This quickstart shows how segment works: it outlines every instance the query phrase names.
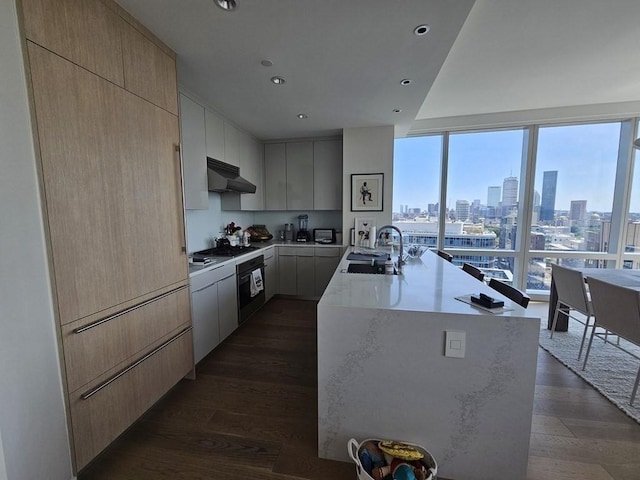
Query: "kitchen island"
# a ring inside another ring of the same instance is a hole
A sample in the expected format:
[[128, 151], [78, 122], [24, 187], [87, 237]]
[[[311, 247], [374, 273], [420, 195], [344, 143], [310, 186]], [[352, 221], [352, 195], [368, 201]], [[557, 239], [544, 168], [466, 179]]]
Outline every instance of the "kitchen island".
[[[440, 476], [458, 479], [524, 479], [526, 474], [533, 404], [540, 319], [507, 299], [452, 264], [429, 252], [417, 259], [409, 259], [401, 275], [346, 274], [348, 248], [318, 305], [318, 449], [319, 457], [347, 461], [347, 439], [386, 438], [413, 442], [424, 446], [438, 461]], [[457, 297], [482, 292], [505, 301], [503, 313], [492, 313], [459, 301]], [[446, 332], [465, 332], [464, 359], [445, 356]]]

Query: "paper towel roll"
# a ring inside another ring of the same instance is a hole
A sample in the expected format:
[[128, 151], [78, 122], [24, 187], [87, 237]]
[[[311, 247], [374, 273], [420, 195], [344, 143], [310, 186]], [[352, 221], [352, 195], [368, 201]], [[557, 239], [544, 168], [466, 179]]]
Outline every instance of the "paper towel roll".
[[370, 230], [369, 237], [369, 247], [371, 248], [375, 248], [376, 243], [377, 231], [376, 227], [372, 226]]

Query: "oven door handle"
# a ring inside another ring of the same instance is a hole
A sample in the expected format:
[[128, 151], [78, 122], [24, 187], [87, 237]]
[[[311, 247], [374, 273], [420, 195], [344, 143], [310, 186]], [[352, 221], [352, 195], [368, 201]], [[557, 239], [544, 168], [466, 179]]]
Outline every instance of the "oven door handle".
[[260, 265], [248, 272], [243, 273], [238, 275], [238, 284], [241, 285], [249, 281], [252, 274], [252, 271], [255, 270], [260, 269], [264, 277], [264, 265]]

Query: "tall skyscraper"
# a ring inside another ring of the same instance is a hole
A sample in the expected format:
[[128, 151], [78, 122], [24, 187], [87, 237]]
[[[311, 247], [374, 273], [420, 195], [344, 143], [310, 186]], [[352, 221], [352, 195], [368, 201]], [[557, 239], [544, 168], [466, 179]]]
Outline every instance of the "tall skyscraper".
[[508, 210], [512, 206], [517, 204], [518, 192], [518, 178], [512, 176], [504, 179], [503, 183], [502, 202], [502, 206]]
[[539, 220], [542, 221], [553, 221], [555, 214], [555, 203], [556, 195], [557, 177], [558, 171], [545, 171], [543, 174], [543, 179], [540, 211]]
[[570, 212], [569, 217], [572, 223], [580, 225], [584, 225], [586, 220], [586, 214], [587, 200], [572, 200], [570, 204]]
[[470, 209], [470, 203], [466, 200], [456, 200], [456, 219], [463, 222], [469, 219]]
[[487, 206], [496, 208], [499, 206], [501, 197], [501, 186], [489, 186], [487, 196]]

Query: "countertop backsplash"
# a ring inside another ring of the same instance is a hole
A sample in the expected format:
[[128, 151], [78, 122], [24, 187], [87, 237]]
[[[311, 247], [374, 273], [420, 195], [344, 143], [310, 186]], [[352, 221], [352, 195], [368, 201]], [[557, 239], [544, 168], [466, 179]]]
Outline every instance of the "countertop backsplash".
[[189, 253], [213, 247], [213, 238], [218, 236], [222, 228], [231, 222], [244, 229], [254, 224], [263, 224], [277, 241], [279, 232], [284, 229], [284, 223], [292, 223], [294, 230], [298, 231], [298, 215], [308, 214], [308, 230], [312, 233], [314, 228], [333, 228], [340, 230], [342, 223], [342, 211], [258, 211], [254, 212], [244, 211], [221, 211], [220, 193], [209, 192], [209, 210], [186, 210], [187, 238], [187, 249]]

